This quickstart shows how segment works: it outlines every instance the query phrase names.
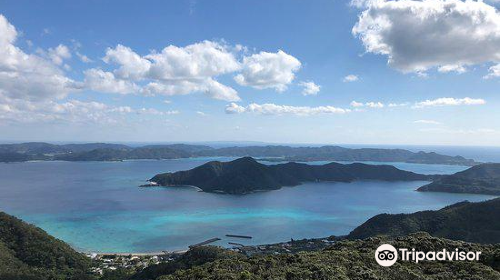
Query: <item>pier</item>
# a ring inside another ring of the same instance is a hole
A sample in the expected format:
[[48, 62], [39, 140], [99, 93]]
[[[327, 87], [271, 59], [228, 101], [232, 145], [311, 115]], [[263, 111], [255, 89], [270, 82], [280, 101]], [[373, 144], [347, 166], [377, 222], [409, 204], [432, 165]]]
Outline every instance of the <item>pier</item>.
[[212, 238], [210, 239], [209, 239], [205, 241], [192, 245], [189, 246], [189, 248], [193, 248], [209, 244], [214, 242], [222, 240], [219, 238]]
[[226, 237], [239, 238], [248, 239], [252, 239], [252, 237], [250, 236], [240, 235], [226, 234]]

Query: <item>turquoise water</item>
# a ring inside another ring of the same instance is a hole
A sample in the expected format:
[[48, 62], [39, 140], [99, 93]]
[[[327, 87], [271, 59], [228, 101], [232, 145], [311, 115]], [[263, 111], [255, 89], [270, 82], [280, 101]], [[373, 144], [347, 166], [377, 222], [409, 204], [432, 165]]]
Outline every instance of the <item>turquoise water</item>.
[[[381, 213], [397, 213], [439, 208], [462, 200], [479, 201], [488, 199], [492, 196], [436, 193], [420, 193], [413, 190], [427, 182], [395, 182], [363, 181], [351, 183], [309, 183], [294, 187], [286, 187], [276, 191], [264, 192], [247, 195], [224, 195], [199, 192], [190, 187], [172, 188], [137, 188], [146, 180], [158, 173], [192, 168], [213, 159], [209, 158], [154, 161], [96, 162], [36, 162], [0, 164], [0, 210], [17, 216], [40, 227], [82, 251], [119, 252], [151, 252], [184, 249], [189, 245], [214, 237], [224, 238], [218, 244], [225, 246], [228, 241], [258, 244], [284, 241], [291, 239], [319, 237], [345, 234], [372, 216]], [[398, 168], [428, 174], [449, 174], [465, 169], [461, 166], [431, 165], [394, 163]], [[225, 238], [225, 234], [253, 235], [252, 240], [238, 240]], [[222, 161], [232, 158], [217, 158]]]

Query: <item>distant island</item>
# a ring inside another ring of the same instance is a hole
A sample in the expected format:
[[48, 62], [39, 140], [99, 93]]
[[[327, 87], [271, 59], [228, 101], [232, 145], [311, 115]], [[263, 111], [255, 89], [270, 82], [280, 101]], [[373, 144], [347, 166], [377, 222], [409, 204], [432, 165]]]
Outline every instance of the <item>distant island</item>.
[[351, 239], [363, 239], [379, 235], [386, 235], [391, 237], [404, 236], [408, 234], [424, 231], [434, 236], [450, 239], [478, 243], [500, 243], [500, 198], [487, 201], [475, 203], [463, 202], [451, 205], [436, 211], [423, 211], [410, 214], [398, 214], [394, 215], [386, 214], [381, 214], [373, 217], [352, 231], [347, 237]]
[[432, 176], [424, 175], [398, 169], [389, 165], [371, 165], [359, 163], [347, 164], [331, 163], [323, 165], [313, 165], [291, 162], [283, 164], [269, 165], [262, 164], [250, 157], [244, 157], [228, 162], [212, 161], [190, 170], [171, 173], [158, 174], [149, 180], [153, 185], [166, 186], [195, 186], [206, 192], [212, 192], [234, 194], [243, 194], [266, 190], [275, 190], [285, 186], [295, 186], [305, 182], [323, 181], [342, 182], [351, 182], [357, 180], [411, 181], [422, 180], [430, 180]]
[[278, 145], [233, 147], [216, 148], [205, 145], [171, 144], [167, 145], [147, 145], [139, 147], [133, 147], [121, 144], [95, 143], [58, 145], [40, 142], [30, 142], [32, 143], [9, 144], [0, 144], [0, 162], [18, 162], [38, 160], [48, 161], [52, 160], [71, 161], [116, 161], [142, 159], [174, 159], [196, 157], [216, 157], [220, 156], [233, 157], [257, 157], [269, 161], [294, 161], [298, 162], [319, 161], [355, 161], [398, 162], [473, 166], [479, 163], [471, 159], [467, 159], [461, 156], [453, 156], [443, 155], [432, 152], [414, 152], [402, 149], [388, 149], [368, 148], [354, 149], [335, 146], [307, 147], [294, 147]]
[[491, 195], [500, 195], [500, 164], [496, 163], [488, 163], [474, 166], [464, 171], [459, 172], [452, 175], [446, 175], [440, 177], [429, 184], [419, 188], [418, 191], [437, 192], [460, 193], [486, 194]]

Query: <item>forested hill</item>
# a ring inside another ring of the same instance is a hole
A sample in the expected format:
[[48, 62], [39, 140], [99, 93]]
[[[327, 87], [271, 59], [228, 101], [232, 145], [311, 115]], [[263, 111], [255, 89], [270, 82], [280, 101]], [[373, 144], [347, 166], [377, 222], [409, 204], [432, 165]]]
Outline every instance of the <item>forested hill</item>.
[[[500, 279], [500, 247], [467, 243], [432, 237], [425, 233], [419, 233], [395, 239], [382, 237], [351, 241], [341, 241], [323, 250], [290, 254], [259, 255], [248, 257], [212, 247], [200, 247], [194, 249], [182, 258], [169, 263], [152, 266], [143, 271], [131, 276], [120, 279], [123, 280], [147, 280], [242, 279], [276, 279], [299, 280], [337, 279], [382, 280], [410, 280], [469, 279], [481, 280]], [[393, 267], [382, 267], [375, 262], [374, 253], [377, 247], [386, 243], [391, 244], [398, 248], [414, 248], [420, 251], [439, 251], [445, 249], [452, 251], [458, 248], [469, 251], [482, 251], [481, 259], [477, 261], [439, 262], [421, 262], [417, 264], [410, 262], [397, 262]]]
[[234, 194], [243, 194], [257, 191], [278, 189], [284, 186], [294, 186], [303, 182], [320, 181], [347, 182], [358, 180], [412, 181], [417, 180], [430, 180], [430, 176], [418, 174], [412, 172], [400, 170], [390, 165], [371, 165], [359, 163], [349, 164], [330, 163], [323, 165], [310, 165], [292, 162], [284, 164], [268, 165], [262, 164], [250, 157], [244, 157], [228, 162], [213, 161], [190, 170], [155, 175], [150, 181], [163, 186], [195, 186], [207, 192], [216, 192]]
[[465, 165], [470, 166], [477, 164], [474, 160], [463, 158], [465, 157], [443, 155], [432, 152], [413, 152], [402, 149], [386, 149], [368, 148], [354, 149], [335, 146], [310, 147], [270, 146], [252, 146], [216, 148], [204, 145], [173, 144], [165, 145], [150, 145], [135, 147], [119, 144], [98, 143], [57, 145], [39, 142], [11, 144], [0, 144], [0, 162], [16, 162], [34, 160], [94, 161], [115, 161], [131, 159], [172, 159], [194, 157], [205, 157], [216, 156], [239, 157], [249, 156], [256, 157], [270, 161], [365, 161], [422, 163], [431, 164]]
[[[178, 258], [137, 271], [130, 269], [113, 271], [109, 270], [101, 277], [94, 275], [88, 275], [89, 260], [73, 250], [63, 242], [51, 237], [41, 230], [4, 213], [0, 213], [0, 279], [5, 280], [152, 280], [237, 279], [279, 279], [302, 280], [331, 279], [361, 279], [398, 280], [414, 279], [425, 280], [448, 279], [472, 279], [479, 280], [500, 279], [500, 245], [483, 245], [434, 237], [422, 232], [397, 237], [379, 236], [361, 240], [339, 240], [323, 249], [294, 253], [254, 255], [250, 257], [218, 247], [204, 246], [194, 248]], [[398, 248], [414, 248], [419, 251], [439, 251], [445, 249], [452, 251], [456, 249], [475, 252], [482, 252], [479, 261], [437, 262], [423, 262], [416, 264], [412, 262], [398, 262], [390, 268], [377, 265], [374, 258], [374, 251], [382, 244], [391, 244]], [[485, 215], [496, 217], [495, 212], [484, 212]], [[489, 220], [479, 220], [478, 223], [489, 223]]]
[[479, 243], [500, 243], [500, 198], [487, 201], [475, 203], [463, 202], [448, 206], [442, 209], [435, 211], [423, 211], [410, 214], [382, 214], [375, 216], [355, 229], [349, 234], [349, 238], [354, 239], [362, 239], [379, 235], [386, 235], [394, 237], [401, 236], [420, 231], [424, 231], [429, 233], [434, 236], [457, 240]]
[[7, 214], [0, 212], [0, 279], [5, 280], [45, 280], [49, 279], [58, 280], [78, 280], [95, 279], [87, 275], [88, 270], [90, 266], [90, 260], [83, 255], [75, 251], [67, 244], [49, 235], [39, 228], [35, 227]]
[[477, 194], [500, 195], [500, 164], [496, 163], [485, 164], [477, 165], [461, 172], [450, 175], [441, 176], [440, 178], [429, 184], [419, 188], [418, 191], [429, 192], [469, 193]]

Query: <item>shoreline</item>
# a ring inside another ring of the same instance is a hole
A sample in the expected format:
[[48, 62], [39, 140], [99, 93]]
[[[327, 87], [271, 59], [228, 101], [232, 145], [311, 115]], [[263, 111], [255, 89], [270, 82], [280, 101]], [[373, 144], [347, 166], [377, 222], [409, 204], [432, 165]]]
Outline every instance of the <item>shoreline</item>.
[[113, 252], [79, 252], [86, 255], [105, 256], [139, 256], [137, 257], [151, 256], [168, 255], [183, 254], [185, 253], [189, 250], [187, 249], [183, 250], [171, 251], [147, 252]]

